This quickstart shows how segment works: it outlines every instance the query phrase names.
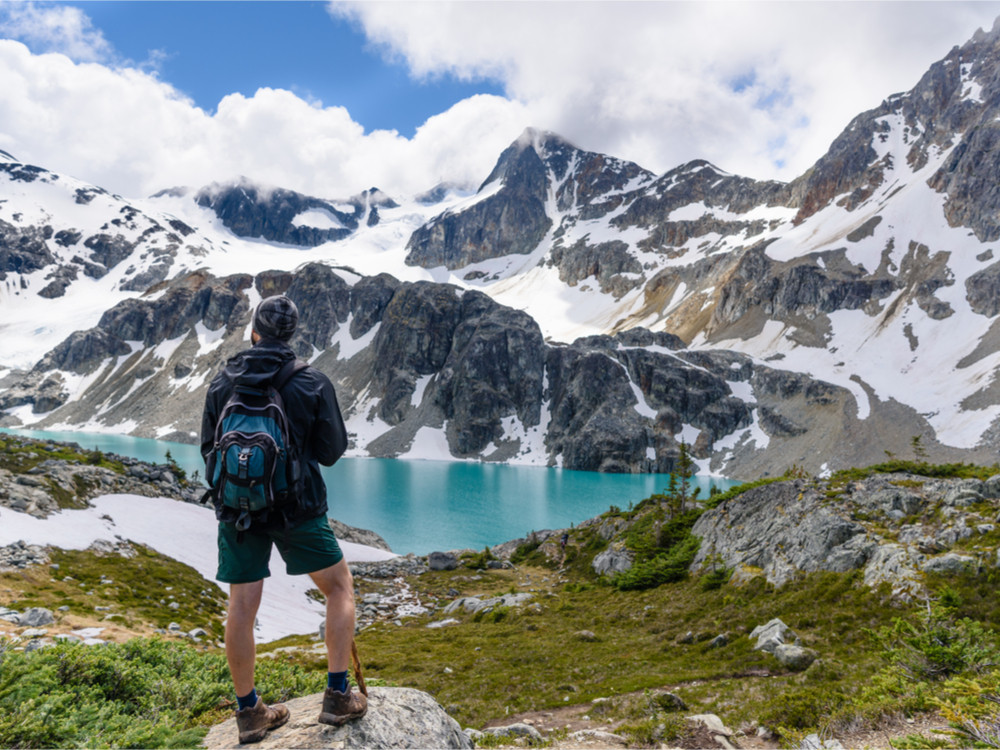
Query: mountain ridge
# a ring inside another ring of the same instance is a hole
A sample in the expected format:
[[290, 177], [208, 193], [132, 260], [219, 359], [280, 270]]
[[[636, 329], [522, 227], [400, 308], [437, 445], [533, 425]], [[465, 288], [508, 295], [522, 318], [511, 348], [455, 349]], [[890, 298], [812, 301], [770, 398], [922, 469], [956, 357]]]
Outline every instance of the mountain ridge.
[[[196, 399], [209, 372], [246, 340], [246, 316], [261, 295], [297, 288], [303, 304], [317, 311], [295, 344], [300, 354], [339, 380], [362, 454], [403, 456], [431, 431], [446, 437], [447, 456], [621, 471], [664, 470], [681, 440], [695, 446], [704, 471], [775, 472], [797, 462], [816, 472], [873, 460], [919, 437], [938, 460], [984, 459], [1000, 446], [1000, 336], [996, 332], [1000, 271], [993, 244], [1000, 236], [991, 168], [1000, 112], [1000, 27], [994, 25], [935, 63], [913, 88], [854, 118], [812, 169], [787, 184], [732, 175], [697, 159], [658, 176], [633, 163], [577, 148], [556, 134], [529, 128], [506, 149], [474, 195], [439, 189], [440, 202], [386, 196], [373, 188], [347, 200], [326, 200], [240, 180], [195, 191], [166, 191], [136, 206], [82, 187], [60, 196], [99, 199], [105, 226], [112, 209], [136, 236], [81, 232], [68, 211], [38, 210], [31, 221], [7, 199], [0, 218], [10, 226], [0, 263], [8, 282], [3, 298], [26, 342], [38, 296], [50, 295], [48, 311], [67, 310], [89, 289], [100, 288], [106, 302], [50, 329], [34, 324], [33, 359], [0, 373], [0, 402], [7, 423], [111, 428], [190, 440], [190, 421], [151, 422], [140, 410], [144, 381], [171, 378]], [[752, 416], [724, 419], [726, 432], [656, 400], [652, 376], [640, 372], [617, 338], [632, 330], [679, 336], [684, 354], [646, 347], [653, 373], [667, 373], [678, 359], [749, 357], [754, 375], [742, 381], [724, 377], [717, 398], [740, 400]], [[38, 167], [3, 162], [0, 177], [24, 188], [20, 198], [56, 205], [55, 188], [70, 182]], [[588, 403], [586, 419], [558, 404], [564, 369], [580, 365], [605, 374], [574, 386], [574, 403]], [[478, 351], [497, 346], [509, 370], [483, 379]], [[178, 247], [150, 241], [146, 221], [173, 227]], [[155, 307], [161, 321], [144, 323], [138, 300], [156, 301], [166, 295], [177, 304]], [[811, 389], [833, 389], [839, 410], [800, 398]], [[570, 433], [587, 434], [587, 450], [570, 449], [559, 435], [570, 424]], [[769, 371], [781, 372], [780, 381], [818, 384], [768, 391]], [[530, 370], [531, 407], [511, 386]], [[191, 361], [172, 363], [184, 330], [195, 334], [185, 346]], [[409, 355], [430, 341], [443, 349], [420, 362]], [[193, 284], [202, 302], [179, 301]], [[612, 383], [620, 370], [626, 374], [621, 398]], [[504, 331], [538, 329], [514, 341]], [[617, 343], [595, 348], [596, 335]]]

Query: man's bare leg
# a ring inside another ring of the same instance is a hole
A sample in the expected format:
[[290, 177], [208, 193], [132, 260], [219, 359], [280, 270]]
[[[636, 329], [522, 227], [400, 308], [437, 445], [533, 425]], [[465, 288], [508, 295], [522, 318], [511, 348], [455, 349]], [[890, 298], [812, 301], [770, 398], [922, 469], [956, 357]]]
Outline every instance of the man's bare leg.
[[231, 584], [227, 622], [225, 630], [225, 644], [227, 660], [237, 696], [247, 696], [255, 687], [254, 677], [255, 663], [255, 644], [253, 631], [257, 613], [261, 600], [263, 580], [249, 583]]
[[355, 621], [355, 609], [353, 579], [346, 561], [342, 560], [336, 564], [309, 575], [326, 598], [325, 642], [328, 654], [328, 672], [345, 672], [350, 668], [351, 646], [354, 637]]
[[[355, 617], [353, 579], [346, 563], [343, 559], [337, 564], [309, 575], [326, 597], [326, 614], [325, 639], [328, 655], [328, 673], [348, 672], [351, 659], [351, 649], [354, 637]], [[324, 694], [323, 706], [318, 719], [320, 723], [339, 726], [349, 721], [364, 716], [367, 710], [367, 700], [364, 694], [352, 691], [349, 684], [343, 693], [338, 688], [328, 687]]]

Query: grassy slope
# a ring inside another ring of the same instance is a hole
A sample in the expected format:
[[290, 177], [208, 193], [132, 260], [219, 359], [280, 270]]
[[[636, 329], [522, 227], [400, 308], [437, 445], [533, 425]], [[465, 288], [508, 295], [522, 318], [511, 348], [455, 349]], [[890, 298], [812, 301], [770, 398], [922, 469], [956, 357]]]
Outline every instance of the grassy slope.
[[[427, 690], [465, 726], [480, 726], [507, 715], [609, 698], [592, 711], [624, 722], [634, 742], [649, 742], [677, 716], [642, 691], [668, 688], [682, 697], [692, 712], [717, 712], [731, 727], [749, 721], [784, 729], [786, 738], [807, 730], [876, 721], [880, 715], [929, 709], [941, 685], [908, 677], [885, 651], [888, 640], [871, 637], [904, 621], [918, 625], [923, 605], [891, 602], [885, 592], [862, 587], [858, 574], [814, 574], [777, 590], [758, 578], [745, 585], [705, 586], [705, 579], [688, 579], [646, 590], [623, 591], [594, 577], [588, 563], [603, 544], [591, 529], [575, 529], [564, 569], [547, 562], [541, 549], [529, 553], [515, 570], [431, 572], [408, 581], [427, 600], [447, 601], [459, 595], [496, 595], [514, 591], [533, 591], [536, 597], [527, 605], [478, 616], [454, 614], [461, 623], [436, 630], [425, 627], [442, 613], [374, 625], [358, 636], [367, 678]], [[83, 614], [102, 604], [114, 607], [137, 632], [170, 619], [219, 633], [220, 593], [185, 567], [141, 549], [134, 560], [57, 551], [58, 573], [40, 569], [0, 575], [0, 605], [68, 607]], [[995, 575], [930, 579], [931, 590], [946, 595], [954, 618], [968, 617], [988, 628], [1000, 627]], [[261, 646], [262, 653], [293, 644], [305, 647], [261, 662], [275, 676], [267, 679], [285, 698], [316, 691], [319, 681], [302, 678], [301, 667], [320, 677], [325, 668], [310, 635]], [[783, 619], [822, 659], [803, 674], [790, 673], [771, 656], [753, 650], [748, 631], [776, 617]], [[222, 654], [203, 644], [214, 671], [223, 670], [213, 689], [218, 695], [201, 703], [213, 709], [184, 707], [171, 722], [177, 732], [210, 722], [229, 695]], [[182, 609], [166, 611], [148, 589], [163, 589], [169, 579]], [[0, 711], [19, 711], [14, 680], [0, 694]], [[610, 514], [636, 521], [653, 508], [649, 503], [633, 512]], [[724, 632], [729, 643], [713, 649], [709, 640]], [[79, 696], [81, 685], [67, 684], [66, 689]], [[653, 524], [635, 523], [634, 529], [653, 529]], [[361, 593], [379, 586], [363, 581]], [[156, 733], [155, 745], [170, 741]], [[679, 642], [690, 631], [692, 643]], [[60, 580], [71, 570], [73, 581]], [[99, 583], [103, 574], [114, 583]]]

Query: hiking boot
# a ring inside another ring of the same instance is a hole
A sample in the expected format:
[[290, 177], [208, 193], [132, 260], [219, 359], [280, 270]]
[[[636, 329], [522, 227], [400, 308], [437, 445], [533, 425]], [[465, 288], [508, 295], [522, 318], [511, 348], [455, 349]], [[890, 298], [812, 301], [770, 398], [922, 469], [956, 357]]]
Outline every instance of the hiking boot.
[[367, 698], [359, 693], [352, 692], [349, 685], [346, 692], [337, 691], [331, 688], [325, 689], [323, 705], [318, 721], [325, 724], [336, 726], [340, 726], [351, 720], [364, 716], [367, 710]]
[[287, 707], [281, 704], [267, 706], [260, 697], [254, 707], [236, 711], [237, 726], [239, 731], [239, 740], [240, 744], [254, 743], [263, 740], [268, 731], [281, 726], [286, 723], [289, 718], [289, 711]]

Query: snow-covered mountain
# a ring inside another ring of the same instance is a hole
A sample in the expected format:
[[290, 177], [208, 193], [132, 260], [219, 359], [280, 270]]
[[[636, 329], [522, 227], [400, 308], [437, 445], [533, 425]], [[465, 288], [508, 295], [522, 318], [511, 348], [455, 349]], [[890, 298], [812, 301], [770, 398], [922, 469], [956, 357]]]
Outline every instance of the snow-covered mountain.
[[478, 458], [616, 471], [670, 470], [680, 439], [692, 444], [704, 468], [741, 477], [798, 465], [817, 471], [907, 454], [916, 435], [933, 459], [992, 461], [1000, 438], [1000, 388], [993, 374], [1000, 361], [1000, 261], [993, 248], [999, 240], [1000, 28], [978, 34], [931, 68], [914, 88], [855, 118], [812, 169], [791, 183], [754, 181], [697, 160], [658, 176], [633, 163], [578, 149], [554, 134], [528, 130], [505, 151], [477, 191], [443, 185], [420, 196], [386, 196], [375, 188], [345, 199], [316, 198], [246, 180], [129, 201], [0, 153], [0, 330], [9, 344], [0, 355], [0, 404], [8, 424], [103, 429], [192, 440], [206, 383], [224, 358], [246, 345], [250, 310], [263, 295], [286, 291], [304, 311], [297, 351], [334, 378], [358, 455]]

